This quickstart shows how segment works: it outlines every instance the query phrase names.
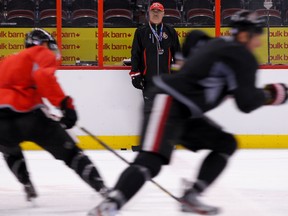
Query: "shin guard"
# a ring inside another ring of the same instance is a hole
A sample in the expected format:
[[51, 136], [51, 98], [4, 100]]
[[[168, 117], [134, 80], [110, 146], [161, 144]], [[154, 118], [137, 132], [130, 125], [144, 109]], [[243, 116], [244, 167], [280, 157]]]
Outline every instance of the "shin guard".
[[100, 175], [98, 171], [91, 161], [83, 152], [79, 151], [72, 159], [70, 163], [66, 165], [68, 165], [71, 168], [86, 182], [93, 188], [98, 192], [99, 192], [104, 188], [106, 188], [104, 184], [103, 180]]
[[14, 155], [4, 154], [4, 158], [9, 168], [21, 184], [26, 184], [30, 182], [29, 175], [25, 161], [23, 153], [21, 152], [20, 154], [16, 155]]

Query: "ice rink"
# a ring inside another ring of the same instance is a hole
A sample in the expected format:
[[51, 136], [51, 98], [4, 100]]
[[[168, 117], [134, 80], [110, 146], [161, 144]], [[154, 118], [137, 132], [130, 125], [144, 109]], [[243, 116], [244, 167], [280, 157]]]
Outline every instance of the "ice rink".
[[[239, 150], [234, 156], [223, 174], [201, 198], [204, 202], [218, 206], [222, 208], [221, 216], [288, 216], [288, 150]], [[24, 193], [21, 186], [7, 168], [3, 160], [0, 160], [0, 216], [84, 216], [93, 207], [101, 201], [101, 197], [87, 185], [71, 170], [65, 166], [62, 162], [54, 160], [47, 152], [39, 151], [25, 151], [25, 156], [27, 160], [31, 178], [35, 185], [39, 196], [33, 204], [26, 202]], [[193, 214], [179, 212], [178, 203], [150, 182], [122, 209], [121, 216], [185, 216]], [[159, 176], [154, 180], [176, 196], [181, 196], [181, 178], [194, 179], [200, 161], [208, 152], [203, 151], [196, 154], [185, 150], [176, 150], [171, 165], [163, 168]], [[100, 171], [109, 186], [113, 186], [120, 172], [125, 168], [126, 164], [109, 151], [86, 151]], [[128, 151], [116, 151], [130, 162], [134, 157], [136, 152]]]

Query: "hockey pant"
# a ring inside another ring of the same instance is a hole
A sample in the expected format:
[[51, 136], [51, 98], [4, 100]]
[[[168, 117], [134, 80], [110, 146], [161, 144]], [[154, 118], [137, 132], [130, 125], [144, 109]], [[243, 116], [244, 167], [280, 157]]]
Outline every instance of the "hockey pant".
[[115, 187], [115, 191], [118, 191], [118, 194], [114, 194], [114, 200], [123, 200], [118, 202], [120, 207], [136, 193], [141, 188], [145, 181], [156, 176], [160, 172], [161, 166], [170, 162], [171, 155], [174, 149], [176, 144], [181, 144], [189, 150], [196, 151], [202, 149], [212, 150], [203, 161], [196, 181], [193, 186], [199, 193], [204, 191], [220, 174], [224, 169], [230, 156], [233, 154], [237, 147], [237, 143], [233, 135], [225, 132], [217, 125], [206, 117], [196, 119], [192, 119], [190, 111], [186, 106], [165, 94], [157, 94], [154, 100], [151, 104], [145, 102], [145, 112], [140, 145], [141, 149], [133, 164], [130, 165], [121, 175]]
[[24, 141], [30, 141], [35, 143], [53, 155], [56, 159], [61, 160], [68, 166], [74, 170], [80, 177], [92, 187], [98, 191], [103, 187], [103, 181], [99, 173], [91, 161], [76, 144], [74, 140], [70, 136], [61, 126], [59, 123], [47, 117], [42, 110], [39, 109], [34, 111], [13, 117], [5, 118], [1, 118], [0, 125], [0, 151], [2, 151], [5, 159], [10, 169], [21, 183], [24, 183], [29, 180], [29, 175], [23, 154], [19, 144]]

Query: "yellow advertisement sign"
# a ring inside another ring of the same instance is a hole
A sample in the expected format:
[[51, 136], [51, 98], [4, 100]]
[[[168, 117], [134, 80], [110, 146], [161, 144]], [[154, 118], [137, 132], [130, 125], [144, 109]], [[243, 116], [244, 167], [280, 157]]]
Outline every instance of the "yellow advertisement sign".
[[97, 45], [97, 29], [95, 28], [66, 28], [62, 30], [62, 64], [65, 65], [75, 65], [76, 61], [80, 60], [91, 61], [96, 61], [97, 59], [98, 48]]
[[135, 28], [104, 28], [104, 42], [103, 53], [104, 65], [122, 65], [123, 58], [124, 59], [130, 58], [133, 38], [134, 36]]
[[[288, 45], [288, 28], [273, 28], [272, 30], [271, 28], [269, 34], [270, 38], [270, 42], [269, 46], [270, 52], [270, 57], [269, 59], [271, 63], [276, 64], [288, 64], [288, 51], [287, 53]], [[267, 44], [266, 42], [267, 46], [266, 48], [268, 49], [268, 42]]]
[[6, 56], [24, 49], [24, 42], [25, 34], [31, 29], [17, 28], [0, 28], [0, 59], [2, 59]]
[[[97, 28], [62, 28], [62, 65], [75, 65], [77, 60], [86, 61], [98, 61], [98, 33]], [[135, 28], [104, 28], [103, 31], [104, 38], [103, 45], [103, 53], [104, 65], [122, 65], [123, 59], [131, 57], [131, 48], [135, 30]], [[272, 27], [263, 36], [263, 46], [256, 51], [257, 58], [261, 64], [288, 64], [288, 55], [287, 51], [288, 45], [288, 28], [276, 28]], [[25, 34], [32, 29], [30, 28], [0, 28], [0, 59], [1, 59], [8, 55], [24, 49], [24, 42]], [[176, 28], [176, 29], [181, 45], [187, 33], [193, 29], [191, 28]], [[201, 30], [207, 32], [210, 36], [214, 36], [215, 28], [201, 28]], [[228, 28], [221, 28], [221, 36], [227, 36], [230, 34]], [[56, 28], [47, 28], [46, 30], [56, 37]]]

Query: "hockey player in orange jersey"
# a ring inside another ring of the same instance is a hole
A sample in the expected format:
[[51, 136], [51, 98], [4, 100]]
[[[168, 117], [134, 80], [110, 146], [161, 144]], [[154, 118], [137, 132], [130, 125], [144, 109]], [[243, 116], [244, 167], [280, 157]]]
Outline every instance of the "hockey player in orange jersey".
[[[26, 35], [25, 42], [26, 49], [20, 52], [5, 58], [0, 64], [0, 149], [10, 169], [24, 187], [28, 201], [38, 196], [29, 176], [29, 175], [22, 150], [19, 144], [24, 141], [29, 141], [34, 142], [53, 155], [56, 159], [61, 160], [69, 167], [75, 171], [81, 178], [97, 191], [104, 195], [108, 191], [99, 173], [88, 157], [87, 157], [65, 130], [73, 127], [77, 120], [77, 114], [71, 97], [66, 95], [57, 81], [55, 76], [55, 72], [57, 68], [57, 62], [61, 57], [55, 40], [49, 33], [42, 29], [34, 29]], [[58, 121], [54, 121], [50, 116], [43, 101], [44, 98], [62, 111], [63, 117]]]

